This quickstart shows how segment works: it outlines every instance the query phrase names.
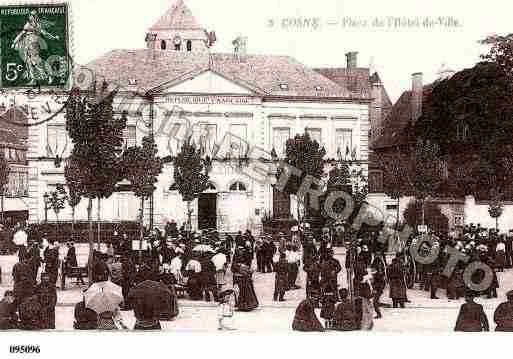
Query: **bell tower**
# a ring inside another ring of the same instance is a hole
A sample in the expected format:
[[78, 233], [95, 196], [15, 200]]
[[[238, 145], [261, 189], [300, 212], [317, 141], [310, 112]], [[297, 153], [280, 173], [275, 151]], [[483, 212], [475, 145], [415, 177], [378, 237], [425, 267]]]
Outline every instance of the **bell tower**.
[[169, 51], [192, 52], [207, 52], [216, 40], [215, 32], [208, 32], [199, 24], [194, 16], [183, 0], [172, 0], [173, 3], [171, 7], [147, 32], [146, 37], [147, 48], [156, 50]]

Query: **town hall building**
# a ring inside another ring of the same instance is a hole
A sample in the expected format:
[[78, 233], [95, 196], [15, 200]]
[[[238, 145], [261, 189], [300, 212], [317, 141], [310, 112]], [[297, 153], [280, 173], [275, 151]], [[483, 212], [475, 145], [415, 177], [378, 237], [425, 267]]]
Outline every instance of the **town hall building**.
[[[306, 131], [326, 149], [328, 159], [339, 159], [350, 152], [352, 159], [367, 168], [370, 123], [379, 122], [391, 105], [381, 80], [367, 68], [358, 67], [357, 52], [346, 53], [346, 67], [313, 70], [290, 56], [256, 55], [247, 52], [247, 39], [242, 37], [235, 39], [232, 53], [214, 53], [216, 34], [202, 28], [183, 1], [179, 0], [146, 33], [146, 48], [131, 50], [113, 50], [84, 66], [98, 84], [104, 81], [119, 88], [115, 102], [116, 112], [128, 111], [128, 119], [125, 138], [127, 147], [141, 143], [142, 138], [152, 131], [158, 145], [159, 156], [167, 160], [159, 179], [152, 201], [147, 201], [146, 215], [152, 206], [155, 226], [162, 226], [171, 219], [180, 224], [186, 220], [186, 207], [173, 181], [173, 158], [178, 152], [183, 141], [189, 133], [200, 148], [204, 157], [212, 159], [209, 188], [192, 204], [193, 229], [216, 228], [224, 233], [248, 229], [259, 231], [263, 216], [286, 218], [295, 215], [293, 199], [273, 189], [270, 178], [274, 177], [271, 154], [283, 158], [286, 140]], [[65, 160], [72, 148], [65, 127], [65, 115], [60, 113], [43, 125], [29, 127], [29, 222], [38, 222], [44, 219], [44, 194], [53, 191], [57, 184], [65, 184], [64, 167], [54, 160], [57, 155]], [[117, 192], [101, 203], [101, 218], [106, 221], [137, 221], [139, 200], [121, 183]], [[76, 219], [87, 219], [87, 201], [83, 200], [76, 209]], [[70, 207], [60, 213], [60, 220], [71, 219]], [[55, 220], [50, 213], [49, 220]]]

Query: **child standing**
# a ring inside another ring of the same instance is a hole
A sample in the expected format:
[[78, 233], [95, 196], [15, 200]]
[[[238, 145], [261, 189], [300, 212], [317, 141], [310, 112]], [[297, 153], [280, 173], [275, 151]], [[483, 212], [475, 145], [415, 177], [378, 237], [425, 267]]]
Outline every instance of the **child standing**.
[[320, 317], [325, 320], [325, 329], [332, 329], [333, 325], [333, 319], [335, 310], [335, 306], [338, 300], [337, 293], [329, 291], [331, 292], [325, 292], [322, 297], [322, 306], [321, 310]]
[[219, 302], [218, 307], [218, 330], [234, 330], [236, 329], [231, 327], [226, 324], [232, 324], [234, 313], [235, 303], [234, 292], [231, 288], [220, 293], [219, 292], [218, 298]]

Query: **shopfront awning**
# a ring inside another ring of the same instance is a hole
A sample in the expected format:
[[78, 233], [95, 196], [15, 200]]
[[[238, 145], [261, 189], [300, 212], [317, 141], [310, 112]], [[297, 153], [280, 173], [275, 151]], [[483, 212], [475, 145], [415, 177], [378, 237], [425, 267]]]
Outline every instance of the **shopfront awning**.
[[11, 212], [28, 211], [28, 198], [22, 198], [16, 197], [12, 198], [8, 197], [4, 197], [4, 212]]

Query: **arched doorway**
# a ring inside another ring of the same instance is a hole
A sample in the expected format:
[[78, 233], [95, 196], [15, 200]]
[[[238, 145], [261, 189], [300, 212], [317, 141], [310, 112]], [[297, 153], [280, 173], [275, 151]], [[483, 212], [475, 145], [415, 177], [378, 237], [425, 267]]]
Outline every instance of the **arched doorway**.
[[209, 183], [206, 191], [200, 194], [198, 198], [198, 229], [200, 230], [212, 228], [217, 228], [217, 189], [213, 183]]

